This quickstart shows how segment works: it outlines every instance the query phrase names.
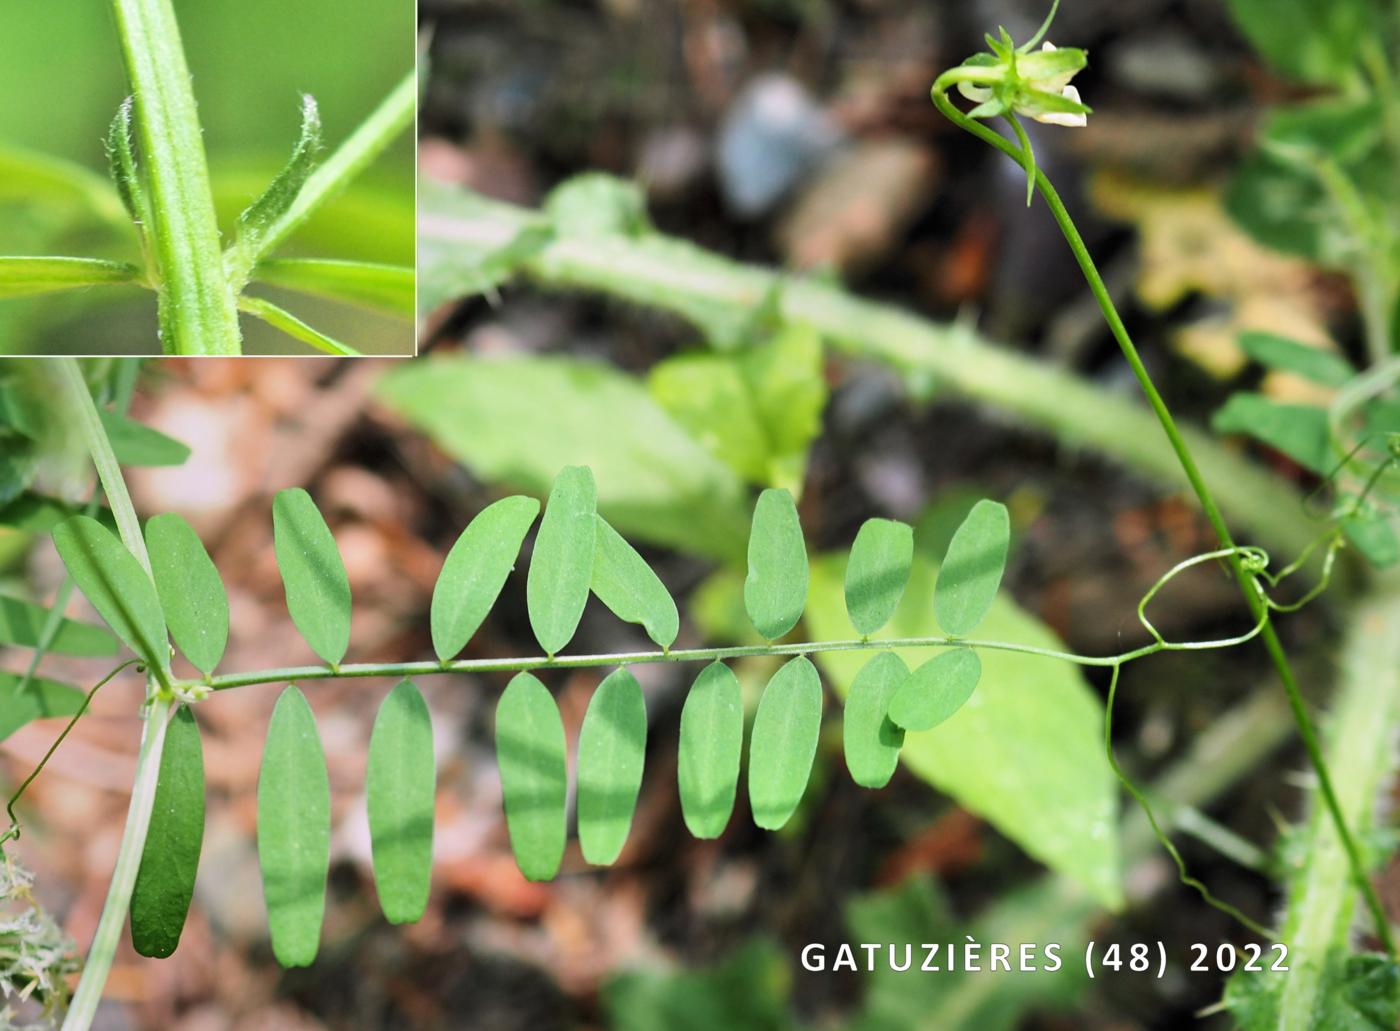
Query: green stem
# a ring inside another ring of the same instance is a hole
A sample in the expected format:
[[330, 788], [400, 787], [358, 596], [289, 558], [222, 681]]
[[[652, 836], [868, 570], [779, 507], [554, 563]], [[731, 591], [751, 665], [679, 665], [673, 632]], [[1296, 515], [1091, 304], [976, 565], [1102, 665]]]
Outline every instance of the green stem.
[[[63, 1031], [85, 1031], [91, 1024], [102, 995], [126, 918], [148, 831], [168, 719], [176, 703], [156, 701], [155, 681], [150, 679], [143, 717], [143, 731], [128, 813], [112, 878], [80, 981], [63, 1025]], [[58, 374], [68, 410], [73, 413], [91, 456], [125, 546], [150, 574], [150, 565], [141, 529], [118, 463], [77, 360], [58, 357]]]
[[136, 121], [150, 187], [153, 246], [160, 278], [159, 303], [163, 350], [170, 355], [234, 355], [242, 353], [235, 297], [224, 271], [221, 243], [201, 131], [189, 73], [171, 0], [112, 0], [129, 80], [136, 100]]
[[[1202, 508], [1223, 547], [1235, 550], [1234, 540], [1186, 442], [1146, 368], [1079, 233], [1052, 184], [1042, 171], [1035, 169], [1034, 180], [1073, 253], [1113, 335], [1163, 429]], [[1348, 859], [1352, 878], [1365, 898], [1379, 936], [1392, 957], [1396, 956], [1396, 947], [1385, 912], [1367, 874], [1358, 847], [1342, 811], [1316, 733], [1286, 655], [1272, 624], [1265, 619], [1261, 636], [1285, 690], [1299, 734], [1318, 779], [1319, 789]], [[1003, 136], [964, 115], [950, 101], [940, 78], [932, 90], [933, 102], [948, 119], [1007, 155], [1029, 172], [1028, 158]], [[1253, 616], [1264, 619], [1268, 604], [1258, 596], [1252, 576], [1244, 570], [1237, 550], [1227, 557]]]

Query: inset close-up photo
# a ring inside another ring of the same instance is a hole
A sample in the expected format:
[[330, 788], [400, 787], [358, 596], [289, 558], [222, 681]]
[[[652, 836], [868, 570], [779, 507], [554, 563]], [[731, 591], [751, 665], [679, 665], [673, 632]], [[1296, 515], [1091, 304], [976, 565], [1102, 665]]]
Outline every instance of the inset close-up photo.
[[114, 0], [110, 3], [4, 4], [0, 56], [0, 355], [190, 355], [413, 354], [416, 55], [418, 43], [413, 0], [348, 5], [327, 0]]

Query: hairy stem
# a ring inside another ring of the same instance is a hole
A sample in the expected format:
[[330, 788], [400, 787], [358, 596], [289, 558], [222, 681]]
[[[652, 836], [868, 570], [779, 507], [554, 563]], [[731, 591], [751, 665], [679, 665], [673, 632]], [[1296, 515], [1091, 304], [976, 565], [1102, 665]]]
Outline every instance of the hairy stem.
[[[671, 312], [703, 326], [720, 317], [741, 324], [770, 305], [784, 319], [810, 325], [838, 349], [853, 356], [876, 359], [977, 402], [987, 403], [1049, 433], [1068, 447], [1087, 449], [1118, 460], [1132, 469], [1168, 483], [1184, 483], [1180, 466], [1144, 406], [1074, 375], [987, 342], [965, 325], [940, 325], [890, 306], [855, 297], [836, 286], [735, 262], [685, 242], [652, 231], [638, 235], [548, 236], [548, 217], [510, 205], [424, 183], [420, 206], [419, 237], [425, 271], [432, 269], [436, 252], [444, 262], [510, 263], [511, 271], [550, 289], [587, 289]], [[1280, 553], [1300, 553], [1318, 531], [1305, 512], [1299, 495], [1280, 479], [1231, 452], [1205, 432], [1189, 426], [1181, 431], [1206, 474], [1220, 486], [1220, 502], [1232, 518]], [[476, 288], [469, 275], [462, 280], [462, 291]]]
[[[99, 1004], [126, 918], [149, 826], [168, 719], [175, 702], [157, 702], [154, 677], [148, 680], [147, 702], [143, 711], [143, 731], [128, 814], [112, 878], [84, 970], [63, 1025], [64, 1031], [87, 1031]], [[58, 374], [68, 410], [73, 413], [93, 461], [124, 544], [150, 574], [150, 565], [140, 525], [118, 463], [76, 358], [57, 358]]]
[[153, 224], [150, 228], [160, 281], [159, 300], [162, 346], [166, 353], [185, 355], [237, 355], [242, 349], [235, 299], [224, 271], [218, 226], [201, 131], [189, 73], [171, 0], [112, 0], [129, 80], [136, 100], [135, 115], [145, 166], [148, 171]]
[[[1034, 169], [1026, 155], [1006, 138], [963, 114], [950, 102], [941, 79], [933, 86], [932, 97], [937, 107], [951, 121], [1003, 152], [1034, 176], [1035, 184], [1053, 214], [1100, 308], [1111, 331], [1158, 420], [1206, 516], [1223, 547], [1235, 549], [1234, 540], [1189, 448], [1146, 368], [1079, 233], [1052, 184], [1040, 169]], [[1356, 842], [1338, 800], [1311, 718], [1281, 643], [1271, 623], [1265, 620], [1261, 637], [1286, 692], [1299, 734], [1318, 779], [1319, 791], [1348, 860], [1351, 875], [1365, 899], [1379, 936], [1392, 957], [1396, 956], [1396, 946], [1384, 910], [1367, 873]], [[1236, 552], [1227, 557], [1252, 614], [1262, 619], [1268, 607], [1254, 589], [1253, 580]]]

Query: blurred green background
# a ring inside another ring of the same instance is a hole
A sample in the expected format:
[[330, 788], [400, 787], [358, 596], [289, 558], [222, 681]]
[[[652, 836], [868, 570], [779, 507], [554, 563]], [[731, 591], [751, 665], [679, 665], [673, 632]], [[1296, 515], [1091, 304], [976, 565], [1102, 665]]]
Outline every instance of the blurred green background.
[[[312, 93], [320, 107], [327, 151], [337, 146], [413, 66], [416, 44], [413, 0], [347, 4], [326, 0], [176, 0], [224, 229], [288, 159], [298, 130], [300, 92]], [[0, 1], [0, 157], [21, 153], [62, 159], [106, 177], [103, 138], [127, 90], [111, 8], [108, 3], [37, 4]], [[107, 288], [0, 303], [0, 353], [157, 353], [154, 296], [143, 289]], [[407, 132], [349, 190], [304, 226], [281, 253], [413, 264], [414, 142]], [[12, 174], [8, 185], [0, 183], [0, 254], [66, 254], [136, 260], [136, 239], [129, 227], [95, 216], [90, 207], [21, 185]], [[367, 353], [412, 353], [413, 327], [404, 321], [341, 306], [265, 291], [305, 320]], [[251, 353], [303, 353], [303, 346], [245, 318], [245, 350]]]

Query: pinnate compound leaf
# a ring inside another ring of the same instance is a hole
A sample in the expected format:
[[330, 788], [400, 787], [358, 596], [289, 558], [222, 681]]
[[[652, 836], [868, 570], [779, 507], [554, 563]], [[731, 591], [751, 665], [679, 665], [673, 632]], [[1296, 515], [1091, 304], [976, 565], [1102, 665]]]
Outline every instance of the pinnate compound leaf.
[[817, 747], [822, 713], [822, 688], [817, 670], [805, 656], [798, 656], [781, 667], [765, 687], [754, 718], [749, 756], [749, 795], [755, 823], [765, 829], [776, 830], [786, 824], [805, 793]]
[[678, 761], [678, 785], [684, 820], [691, 834], [700, 839], [717, 838], [724, 830], [731, 815], [736, 794], [742, 751], [744, 716], [740, 685], [734, 673], [720, 661], [707, 666], [696, 679], [684, 703], [680, 723]]
[[430, 618], [431, 634], [436, 654], [444, 662], [453, 659], [470, 640], [493, 607], [518, 556], [525, 537], [539, 513], [540, 505], [536, 499], [523, 496], [511, 496], [499, 500], [486, 507], [469, 523], [447, 555], [434, 589]]
[[565, 848], [567, 776], [564, 730], [558, 706], [547, 688], [533, 675], [525, 671], [514, 676], [501, 696], [496, 711], [496, 743], [508, 832], [517, 864], [527, 880], [548, 881], [557, 873]]
[[94, 286], [132, 284], [138, 282], [142, 274], [137, 267], [128, 263], [76, 257], [43, 257], [7, 256], [0, 258], [0, 299], [29, 296]]
[[207, 676], [218, 664], [224, 654], [229, 630], [229, 611], [226, 593], [217, 569], [195, 531], [178, 514], [166, 513], [152, 518], [146, 525], [145, 538], [159, 599], [171, 634], [176, 644], [194, 666]]
[[544, 497], [560, 467], [587, 463], [594, 472], [598, 488], [598, 511], [632, 542], [657, 544], [728, 561], [741, 560], [750, 517], [739, 477], [710, 454], [657, 404], [638, 380], [608, 365], [563, 357], [498, 359], [443, 355], [398, 364], [377, 382], [378, 397], [484, 480]]
[[0, 742], [30, 721], [76, 714], [84, 704], [85, 693], [73, 685], [44, 678], [32, 678], [22, 692], [18, 690], [23, 678], [19, 674], [0, 673]]
[[613, 863], [621, 852], [629, 832], [642, 779], [647, 735], [647, 717], [642, 689], [631, 673], [619, 668], [603, 680], [594, 693], [581, 726], [578, 744], [578, 837], [585, 861], [599, 866]]
[[527, 577], [527, 607], [531, 626], [541, 646], [551, 657], [567, 645], [574, 635], [586, 604], [592, 578], [596, 546], [596, 488], [591, 470], [582, 466], [569, 466], [560, 471], [554, 482], [536, 540]]
[[1281, 452], [1311, 471], [1325, 476], [1333, 463], [1327, 413], [1323, 408], [1309, 405], [1283, 404], [1254, 393], [1234, 393], [1212, 417], [1212, 427], [1216, 432], [1245, 434]]
[[257, 844], [273, 951], [282, 967], [300, 967], [312, 964], [318, 951], [325, 906], [331, 826], [329, 783], [324, 754], [313, 713], [302, 692], [290, 684], [278, 699], [268, 729], [257, 789]]
[[370, 739], [367, 769], [367, 803], [375, 881], [383, 913], [390, 923], [399, 924], [417, 921], [426, 909], [431, 881], [436, 775], [431, 717], [424, 699], [412, 681], [404, 679], [387, 695], [378, 712]]
[[[1110, 906], [1122, 904], [1116, 835], [1119, 787], [1102, 749], [1102, 704], [1075, 665], [1017, 653], [987, 651], [981, 658], [985, 672], [977, 692], [937, 733], [907, 734], [899, 758], [914, 774], [989, 821], [1021, 847]], [[843, 557], [835, 554], [813, 560], [811, 599], [806, 618], [814, 640], [838, 639], [850, 631], [842, 595]], [[932, 624], [935, 568], [916, 539], [915, 562], [904, 598], [889, 624], [874, 639], [923, 636]], [[991, 638], [1055, 650], [1064, 646], [1043, 624], [1000, 597], [987, 614], [982, 633]], [[814, 656], [837, 693], [845, 697], [866, 661], [861, 652], [825, 652]], [[929, 658], [926, 649], [893, 649], [910, 667]]]
[[869, 519], [861, 526], [851, 548], [845, 576], [845, 592], [847, 609], [853, 626], [864, 638], [877, 632], [889, 619], [897, 607], [908, 581], [913, 557], [913, 530], [908, 524], [886, 519]]
[[661, 580], [636, 550], [599, 515], [596, 527], [597, 536], [591, 590], [607, 608], [624, 621], [642, 625], [651, 639], [663, 649], [668, 649], [678, 635], [679, 619], [677, 607]]
[[876, 654], [854, 678], [846, 699], [843, 726], [844, 749], [847, 766], [855, 782], [868, 788], [879, 788], [888, 783], [896, 767], [905, 735], [904, 730], [889, 718], [890, 701], [909, 676], [909, 669], [897, 654], [887, 651]]
[[154, 584], [143, 568], [114, 534], [90, 517], [79, 515], [66, 520], [53, 530], [53, 540], [63, 563], [79, 588], [116, 634], [154, 669], [168, 669], [169, 647], [164, 619]]
[[294, 624], [315, 653], [330, 665], [338, 665], [348, 648], [351, 616], [351, 593], [347, 575], [332, 533], [311, 497], [303, 488], [289, 488], [278, 492], [273, 503], [274, 549], [285, 589], [287, 606]]
[[801, 617], [807, 595], [809, 571], [804, 539], [797, 511], [791, 495], [786, 489], [769, 488], [761, 493], [755, 509], [748, 547], [748, 570], [744, 587], [745, 608], [756, 630], [770, 641], [779, 639], [792, 630]]
[[934, 593], [934, 608], [939, 626], [950, 636], [965, 636], [979, 624], [993, 603], [1004, 571], [1009, 549], [1009, 513], [1003, 504], [985, 499], [976, 503], [952, 537], [940, 571]]
[[944, 722], [961, 708], [971, 696], [981, 678], [981, 663], [976, 652], [968, 648], [957, 648], [938, 655], [919, 666], [898, 689], [890, 702], [889, 717], [894, 723], [908, 731], [927, 731]]
[[[0, 645], [28, 648], [37, 648], [44, 627], [50, 615], [48, 608], [0, 594]], [[64, 618], [60, 623], [46, 650], [54, 654], [84, 657], [99, 657], [115, 654], [119, 647], [116, 639], [100, 626]]]
[[138, 955], [162, 959], [171, 955], [178, 945], [193, 896], [205, 825], [205, 787], [203, 753], [198, 726], [191, 709], [181, 705], [169, 719], [161, 758], [151, 818], [130, 904], [131, 939]]
[[1292, 373], [1324, 386], [1342, 386], [1357, 374], [1345, 357], [1320, 347], [1307, 345], [1272, 333], [1250, 331], [1242, 334], [1239, 340], [1240, 347], [1248, 356], [1266, 367]]
[[342, 301], [412, 319], [414, 313], [415, 275], [413, 268], [373, 263], [325, 259], [269, 259], [259, 263], [252, 274], [255, 281], [337, 301]]
[[239, 309], [252, 315], [301, 342], [323, 353], [347, 357], [359, 357], [362, 353], [322, 333], [275, 304], [263, 299], [244, 295], [238, 299]]
[[152, 428], [104, 409], [99, 409], [99, 416], [117, 459], [122, 465], [152, 467], [181, 465], [187, 460], [191, 451], [187, 445]]

